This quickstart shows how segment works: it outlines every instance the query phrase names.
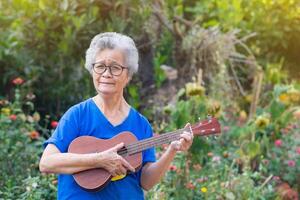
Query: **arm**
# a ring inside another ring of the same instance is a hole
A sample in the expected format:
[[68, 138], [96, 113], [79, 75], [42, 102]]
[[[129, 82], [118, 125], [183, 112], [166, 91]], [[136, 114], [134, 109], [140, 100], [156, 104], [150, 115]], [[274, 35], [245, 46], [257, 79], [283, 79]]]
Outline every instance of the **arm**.
[[54, 173], [71, 174], [85, 170], [95, 168], [103, 168], [110, 172], [113, 176], [118, 175], [125, 174], [127, 170], [134, 171], [134, 169], [127, 161], [117, 154], [117, 151], [125, 145], [121, 143], [112, 148], [100, 153], [83, 154], [65, 153], [61, 153], [55, 145], [51, 144], [47, 145], [46, 149], [45, 149], [40, 161], [39, 167], [41, 172], [48, 173]]
[[141, 184], [143, 188], [143, 189], [147, 190], [151, 189], [154, 185], [158, 183], [163, 176], [164, 176], [175, 156], [178, 151], [184, 151], [188, 150], [191, 145], [193, 140], [193, 136], [192, 133], [185, 132], [180, 136], [182, 137], [179, 141], [175, 141], [171, 143], [166, 151], [157, 162], [153, 163], [148, 163], [143, 167], [141, 179]]

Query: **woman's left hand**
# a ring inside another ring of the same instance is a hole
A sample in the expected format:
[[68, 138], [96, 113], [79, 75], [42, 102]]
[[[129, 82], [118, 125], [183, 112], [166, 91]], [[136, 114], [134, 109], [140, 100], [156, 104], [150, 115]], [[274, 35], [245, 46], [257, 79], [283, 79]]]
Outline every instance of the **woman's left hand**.
[[[192, 145], [193, 139], [193, 133], [190, 131], [184, 131], [180, 136], [181, 138], [179, 140], [175, 141], [172, 142], [169, 147], [173, 150], [178, 151], [187, 151], [190, 147]], [[185, 127], [189, 127], [190, 126], [189, 122]]]

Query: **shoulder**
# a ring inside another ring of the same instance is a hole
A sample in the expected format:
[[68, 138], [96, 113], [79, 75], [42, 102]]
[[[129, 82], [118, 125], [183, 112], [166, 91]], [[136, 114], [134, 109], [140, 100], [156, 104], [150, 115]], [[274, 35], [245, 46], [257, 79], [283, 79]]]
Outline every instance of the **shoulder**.
[[76, 118], [81, 117], [79, 116], [83, 113], [85, 113], [89, 110], [92, 103], [92, 99], [90, 98], [88, 99], [83, 101], [72, 106], [66, 111], [62, 117], [62, 119], [68, 120], [75, 117]]
[[138, 111], [135, 108], [131, 107], [131, 108], [133, 115], [134, 118], [137, 122], [138, 123], [146, 128], [151, 127], [151, 125], [148, 119]]

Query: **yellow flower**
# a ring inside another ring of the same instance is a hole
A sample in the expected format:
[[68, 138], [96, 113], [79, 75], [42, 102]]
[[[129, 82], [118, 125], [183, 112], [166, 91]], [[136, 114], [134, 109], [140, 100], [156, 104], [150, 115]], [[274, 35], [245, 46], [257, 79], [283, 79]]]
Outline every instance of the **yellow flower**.
[[269, 125], [270, 121], [270, 119], [266, 116], [258, 116], [255, 122], [256, 127], [261, 128], [263, 128]]
[[221, 106], [220, 102], [213, 100], [208, 102], [208, 107], [207, 111], [210, 115], [218, 117], [219, 115], [220, 117], [221, 111]]
[[245, 122], [247, 119], [247, 115], [246, 111], [242, 110], [241, 112], [240, 110], [239, 116], [239, 120], [243, 122]]
[[287, 93], [283, 93], [279, 95], [279, 101], [284, 104], [286, 104], [286, 105], [290, 103], [289, 99], [289, 95], [288, 97]]
[[200, 85], [196, 83], [187, 83], [185, 87], [186, 87], [186, 92], [187, 96], [195, 96], [199, 95], [200, 96], [204, 95], [205, 89], [205, 88]]
[[247, 103], [251, 103], [253, 99], [253, 95], [252, 94], [248, 94], [250, 95], [245, 96], [245, 100]]
[[299, 102], [300, 102], [300, 91], [299, 91], [295, 89], [292, 89], [287, 92], [290, 102], [295, 104]]
[[206, 193], [207, 192], [207, 188], [206, 187], [202, 187], [201, 190], [201, 192]]
[[5, 108], [5, 107], [1, 109], [1, 113], [8, 116], [10, 115], [11, 111], [9, 108]]

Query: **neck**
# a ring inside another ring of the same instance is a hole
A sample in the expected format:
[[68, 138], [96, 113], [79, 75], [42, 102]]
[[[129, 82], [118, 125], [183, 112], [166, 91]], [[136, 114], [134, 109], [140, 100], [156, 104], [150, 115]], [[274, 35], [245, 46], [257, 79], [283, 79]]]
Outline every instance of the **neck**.
[[94, 97], [94, 99], [95, 101], [100, 108], [101, 110], [104, 114], [109, 116], [114, 115], [118, 115], [119, 112], [124, 112], [129, 106], [125, 100], [122, 94], [110, 95], [101, 95], [99, 94]]

